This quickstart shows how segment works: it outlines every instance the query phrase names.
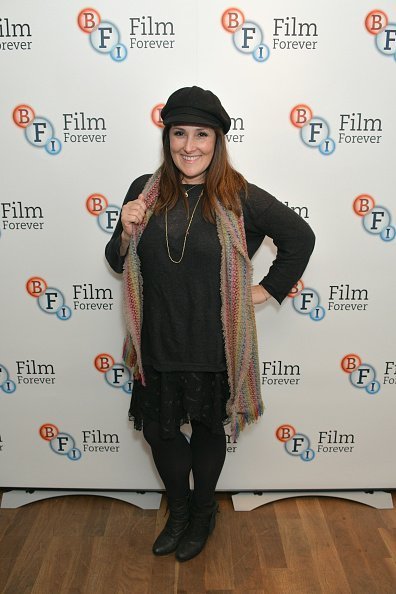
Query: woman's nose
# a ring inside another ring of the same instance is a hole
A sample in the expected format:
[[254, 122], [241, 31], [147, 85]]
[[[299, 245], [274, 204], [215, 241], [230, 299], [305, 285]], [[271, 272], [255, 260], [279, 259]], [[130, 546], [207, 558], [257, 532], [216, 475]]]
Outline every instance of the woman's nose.
[[186, 152], [193, 152], [195, 149], [195, 140], [193, 135], [188, 135], [186, 138], [186, 140], [184, 148]]

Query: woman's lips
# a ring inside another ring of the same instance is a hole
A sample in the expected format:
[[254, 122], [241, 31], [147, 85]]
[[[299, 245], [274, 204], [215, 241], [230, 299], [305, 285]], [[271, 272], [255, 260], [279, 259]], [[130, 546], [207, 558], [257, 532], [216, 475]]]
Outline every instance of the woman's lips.
[[181, 155], [181, 157], [184, 161], [188, 163], [192, 163], [196, 161], [196, 160], [200, 158], [200, 155], [192, 156]]

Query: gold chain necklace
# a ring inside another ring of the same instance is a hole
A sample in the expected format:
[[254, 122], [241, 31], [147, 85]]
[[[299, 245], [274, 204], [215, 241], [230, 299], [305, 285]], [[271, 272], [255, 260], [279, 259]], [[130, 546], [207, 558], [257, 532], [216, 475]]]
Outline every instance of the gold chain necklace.
[[197, 184], [193, 186], [187, 190], [184, 190], [184, 194], [187, 199], [189, 195], [189, 192], [199, 185], [200, 184]]
[[185, 235], [183, 245], [181, 256], [179, 260], [174, 260], [171, 255], [170, 252], [168, 236], [168, 218], [167, 216], [168, 210], [166, 206], [165, 221], [166, 243], [167, 247], [168, 255], [171, 261], [176, 264], [180, 263], [184, 255], [185, 248], [187, 236], [196, 210], [203, 193], [203, 189], [199, 196], [189, 221]]

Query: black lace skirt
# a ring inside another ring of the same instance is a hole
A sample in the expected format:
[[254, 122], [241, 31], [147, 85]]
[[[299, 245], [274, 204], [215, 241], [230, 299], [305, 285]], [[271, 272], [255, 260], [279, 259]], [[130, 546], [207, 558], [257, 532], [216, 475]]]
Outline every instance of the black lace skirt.
[[217, 372], [201, 372], [181, 371], [161, 372], [150, 366], [144, 366], [146, 384], [145, 388], [140, 381], [135, 380], [133, 384], [129, 415], [129, 419], [134, 422], [135, 429], [140, 430], [145, 422], [154, 421], [159, 422], [161, 427], [161, 438], [173, 438], [181, 425], [192, 420], [196, 420], [206, 425], [213, 433], [222, 434], [224, 424], [228, 422], [226, 410], [226, 403], [230, 396], [227, 371]]

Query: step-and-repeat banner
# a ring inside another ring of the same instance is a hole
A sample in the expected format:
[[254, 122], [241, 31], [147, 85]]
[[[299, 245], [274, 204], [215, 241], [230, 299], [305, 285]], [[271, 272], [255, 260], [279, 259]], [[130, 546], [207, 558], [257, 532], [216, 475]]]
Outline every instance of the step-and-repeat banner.
[[[393, 1], [319, 2], [313, 0], [249, 1], [231, 6], [222, 0], [206, 3], [181, 0], [135, 2], [100, 0], [88, 7], [77, 0], [3, 1], [0, 10], [2, 174], [0, 178], [1, 340], [0, 365], [0, 485], [6, 487], [109, 489], [156, 489], [161, 485], [141, 433], [135, 432], [127, 418], [131, 388], [130, 372], [121, 363], [123, 328], [120, 277], [109, 270], [103, 251], [116, 223], [125, 194], [133, 178], [153, 171], [160, 163], [161, 107], [174, 89], [195, 84], [215, 91], [233, 119], [227, 140], [233, 164], [249, 181], [269, 191], [311, 225], [317, 236], [316, 248], [303, 277], [280, 307], [274, 301], [256, 308], [260, 348], [260, 377], [266, 410], [260, 422], [247, 428], [235, 443], [229, 436], [226, 462], [218, 489], [335, 489], [396, 487], [394, 434], [396, 374], [395, 329], [395, 244], [394, 141], [395, 137], [396, 9]], [[277, 252], [267, 238], [254, 258], [255, 283], [265, 275]]]

